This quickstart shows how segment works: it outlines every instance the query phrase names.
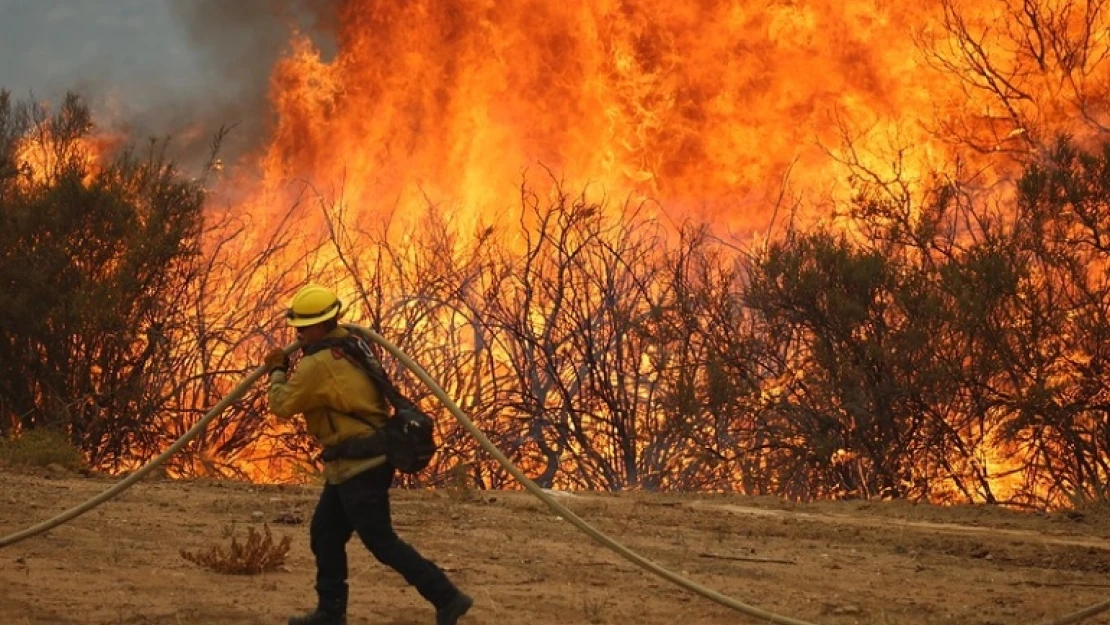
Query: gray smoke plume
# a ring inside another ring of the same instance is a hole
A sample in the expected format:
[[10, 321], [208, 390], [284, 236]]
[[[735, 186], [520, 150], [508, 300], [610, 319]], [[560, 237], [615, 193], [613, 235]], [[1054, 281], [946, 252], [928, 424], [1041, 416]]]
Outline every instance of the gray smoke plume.
[[222, 127], [235, 125], [222, 150], [225, 161], [233, 161], [265, 139], [271, 116], [267, 100], [270, 76], [275, 63], [287, 52], [294, 30], [308, 34], [326, 55], [334, 48], [331, 35], [336, 0], [168, 0], [173, 14], [185, 33], [204, 75], [204, 87], [196, 93], [187, 94], [180, 103], [170, 103], [161, 110], [151, 110], [139, 120], [141, 125], [153, 127], [160, 123], [189, 128], [191, 132], [177, 147], [193, 158], [201, 156], [212, 134]]
[[324, 54], [331, 54], [337, 0], [123, 0], [58, 3], [29, 0], [0, 0], [0, 89], [10, 90], [15, 101], [35, 100], [50, 108], [68, 91], [76, 91], [91, 105], [98, 130], [122, 139], [125, 146], [142, 147], [148, 139], [170, 137], [170, 155], [189, 170], [206, 162], [212, 136], [222, 127], [236, 126], [224, 143], [221, 155], [230, 164], [266, 140], [272, 113], [267, 99], [270, 78], [275, 64], [287, 51], [295, 29], [310, 36]]

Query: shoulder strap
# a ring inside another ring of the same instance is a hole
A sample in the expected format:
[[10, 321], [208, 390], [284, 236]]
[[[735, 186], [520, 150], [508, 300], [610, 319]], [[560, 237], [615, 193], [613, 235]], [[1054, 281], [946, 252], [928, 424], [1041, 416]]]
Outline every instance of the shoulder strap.
[[328, 338], [303, 348], [304, 355], [309, 355], [325, 349], [339, 348], [345, 356], [371, 379], [393, 407], [397, 410], [414, 408], [415, 404], [401, 393], [389, 378], [387, 374], [373, 354], [365, 340], [360, 336], [352, 333], [346, 337]]

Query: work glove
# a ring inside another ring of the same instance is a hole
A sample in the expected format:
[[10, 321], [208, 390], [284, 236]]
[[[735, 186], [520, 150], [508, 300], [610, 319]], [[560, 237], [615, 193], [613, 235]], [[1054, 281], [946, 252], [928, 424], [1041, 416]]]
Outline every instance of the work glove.
[[276, 371], [286, 372], [289, 367], [289, 358], [281, 348], [275, 348], [268, 353], [265, 357], [263, 363], [268, 373], [272, 374]]

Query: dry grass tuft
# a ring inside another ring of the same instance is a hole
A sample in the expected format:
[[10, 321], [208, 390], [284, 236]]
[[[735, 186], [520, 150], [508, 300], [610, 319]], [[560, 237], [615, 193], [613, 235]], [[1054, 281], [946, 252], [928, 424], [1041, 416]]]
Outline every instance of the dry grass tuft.
[[264, 525], [264, 533], [258, 533], [253, 526], [248, 528], [248, 535], [245, 543], [241, 543], [232, 535], [229, 550], [225, 551], [224, 547], [217, 545], [212, 547], [206, 552], [192, 553], [181, 549], [181, 555], [184, 559], [217, 572], [229, 574], [252, 575], [280, 569], [285, 563], [292, 541], [291, 537], [283, 537], [279, 543], [275, 543], [268, 526]]
[[465, 503], [474, 502], [480, 499], [480, 495], [478, 491], [474, 486], [472, 481], [468, 473], [469, 465], [465, 463], [454, 466], [447, 470], [444, 480], [444, 484], [449, 500], [454, 503]]

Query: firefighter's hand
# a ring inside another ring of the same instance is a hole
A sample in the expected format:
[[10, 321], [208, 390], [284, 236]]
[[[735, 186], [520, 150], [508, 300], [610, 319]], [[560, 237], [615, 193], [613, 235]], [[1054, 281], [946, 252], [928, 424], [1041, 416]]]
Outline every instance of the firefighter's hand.
[[268, 373], [272, 374], [276, 371], [280, 371], [284, 372], [288, 370], [289, 366], [289, 358], [281, 348], [275, 348], [268, 353], [265, 357], [263, 363]]

